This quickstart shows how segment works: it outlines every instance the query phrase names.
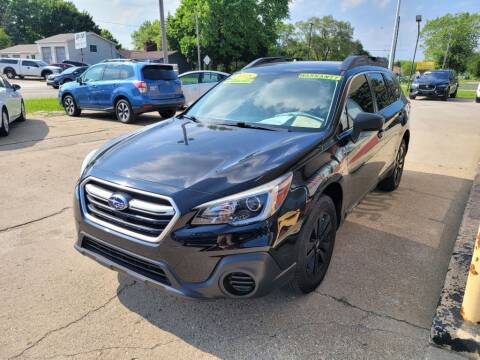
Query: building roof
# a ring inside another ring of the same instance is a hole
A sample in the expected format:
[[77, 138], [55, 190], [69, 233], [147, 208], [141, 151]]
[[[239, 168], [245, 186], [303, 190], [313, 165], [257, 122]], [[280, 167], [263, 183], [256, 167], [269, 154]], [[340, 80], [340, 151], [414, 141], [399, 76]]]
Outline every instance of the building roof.
[[75, 34], [73, 33], [66, 33], [64, 34], [59, 34], [49, 37], [41, 39], [36, 41], [37, 44], [48, 43], [56, 42], [61, 43], [67, 42], [75, 39]]
[[4, 54], [19, 53], [36, 53], [38, 52], [38, 48], [36, 44], [23, 44], [19, 45], [15, 45], [15, 46], [3, 49], [0, 50], [0, 53]]
[[[163, 52], [161, 51], [148, 51], [124, 50], [119, 50], [120, 54], [126, 58], [132, 59], [143, 60], [152, 60], [163, 59]], [[168, 51], [169, 56], [174, 54], [178, 52], [176, 51]]]

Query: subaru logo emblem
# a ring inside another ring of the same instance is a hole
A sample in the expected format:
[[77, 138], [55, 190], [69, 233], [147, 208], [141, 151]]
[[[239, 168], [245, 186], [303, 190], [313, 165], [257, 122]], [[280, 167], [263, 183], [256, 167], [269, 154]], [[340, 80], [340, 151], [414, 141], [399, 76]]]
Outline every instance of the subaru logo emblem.
[[120, 211], [124, 210], [128, 208], [129, 202], [128, 198], [124, 195], [123, 194], [115, 193], [108, 200], [108, 205], [112, 208], [116, 210], [120, 210]]

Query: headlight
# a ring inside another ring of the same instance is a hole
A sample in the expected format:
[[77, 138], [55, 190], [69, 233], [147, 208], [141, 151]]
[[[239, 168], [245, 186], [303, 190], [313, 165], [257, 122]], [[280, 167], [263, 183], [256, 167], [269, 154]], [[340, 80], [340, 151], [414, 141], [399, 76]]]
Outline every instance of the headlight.
[[418, 83], [412, 83], [411, 88], [414, 89], [418, 88]]
[[98, 150], [99, 149], [95, 149], [88, 153], [82, 163], [80, 173], [80, 177], [83, 174], [86, 168], [92, 160], [96, 154]]
[[195, 208], [198, 212], [192, 221], [193, 225], [223, 224], [242, 225], [264, 220], [270, 217], [280, 208], [288, 194], [292, 180], [292, 173], [289, 173], [271, 182], [253, 189], [223, 198], [206, 203]]
[[443, 84], [439, 84], [438, 87], [443, 88], [447, 87], [449, 84], [447, 83], [441, 83]]

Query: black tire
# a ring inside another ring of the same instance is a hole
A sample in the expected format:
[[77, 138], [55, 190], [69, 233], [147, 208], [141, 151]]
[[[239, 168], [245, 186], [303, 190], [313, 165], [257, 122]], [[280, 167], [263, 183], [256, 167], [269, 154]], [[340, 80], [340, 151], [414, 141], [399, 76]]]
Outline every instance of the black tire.
[[450, 98], [456, 98], [457, 97], [458, 87], [457, 85], [457, 88], [456, 88], [454, 93], [450, 94]]
[[26, 115], [25, 106], [23, 101], [22, 99], [21, 106], [21, 114], [19, 118], [18, 117], [17, 121], [22, 122], [26, 120]]
[[476, 97], [475, 101], [477, 102], [475, 103], [480, 103], [480, 97]]
[[167, 110], [163, 110], [159, 111], [159, 113], [161, 116], [161, 117], [165, 119], [173, 117], [176, 113], [176, 110], [174, 109], [169, 109]]
[[416, 99], [416, 95], [409, 95], [409, 99], [415, 100]]
[[297, 244], [297, 258], [294, 278], [291, 285], [302, 292], [307, 293], [314, 291], [320, 284], [323, 280], [327, 272], [332, 255], [334, 246], [337, 226], [337, 218], [335, 205], [329, 196], [321, 195], [305, 224], [302, 227]]
[[403, 138], [398, 151], [396, 155], [394, 167], [391, 174], [386, 178], [381, 181], [378, 185], [378, 188], [381, 190], [390, 192], [396, 190], [400, 184], [403, 173], [405, 158], [407, 151], [406, 141]]
[[0, 136], [8, 136], [10, 128], [9, 123], [9, 117], [7, 111], [4, 109], [2, 109], [0, 123]]
[[80, 116], [81, 112], [81, 110], [77, 105], [72, 95], [65, 95], [62, 101], [65, 111], [68, 115], [72, 117], [76, 117]]
[[131, 123], [135, 121], [136, 117], [134, 112], [128, 100], [124, 99], [121, 99], [116, 102], [115, 107], [115, 111], [116, 117], [120, 122], [125, 123]]
[[5, 76], [9, 79], [10, 79], [10, 80], [15, 78], [16, 77], [16, 73], [13, 69], [9, 68], [7, 69], [5, 69], [4, 72]]
[[41, 75], [45, 81], [47, 80], [48, 76], [52, 74], [52, 72], [50, 71], [44, 71]]
[[447, 88], [444, 95], [441, 98], [442, 101], [448, 101], [449, 97], [450, 90], [451, 89]]

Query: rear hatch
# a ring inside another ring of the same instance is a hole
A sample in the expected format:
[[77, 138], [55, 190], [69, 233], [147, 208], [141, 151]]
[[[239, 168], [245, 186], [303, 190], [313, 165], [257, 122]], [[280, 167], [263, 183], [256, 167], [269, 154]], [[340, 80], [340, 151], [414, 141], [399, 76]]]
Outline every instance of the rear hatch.
[[158, 100], [174, 98], [181, 96], [182, 93], [181, 88], [181, 84], [172, 65], [165, 65], [153, 64], [151, 65], [147, 65], [142, 68], [143, 81], [147, 84], [147, 94], [151, 99]]

